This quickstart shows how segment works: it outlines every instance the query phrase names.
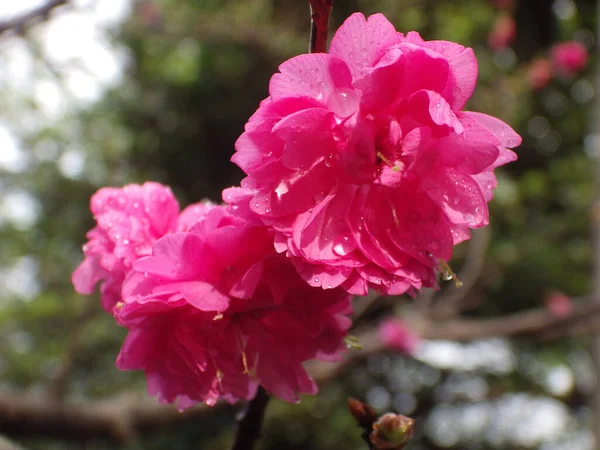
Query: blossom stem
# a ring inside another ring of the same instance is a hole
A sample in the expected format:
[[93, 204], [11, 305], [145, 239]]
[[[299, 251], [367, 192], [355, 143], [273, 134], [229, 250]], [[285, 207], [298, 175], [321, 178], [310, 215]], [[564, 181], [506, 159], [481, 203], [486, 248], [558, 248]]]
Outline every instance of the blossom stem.
[[263, 387], [259, 387], [253, 400], [250, 401], [247, 407], [243, 412], [241, 417], [238, 421], [238, 428], [232, 450], [252, 450], [256, 441], [258, 440], [260, 436], [265, 413], [270, 397]]
[[333, 4], [333, 0], [309, 0], [311, 12], [311, 29], [310, 38], [309, 53], [325, 53], [327, 45], [328, 27], [330, 17]]

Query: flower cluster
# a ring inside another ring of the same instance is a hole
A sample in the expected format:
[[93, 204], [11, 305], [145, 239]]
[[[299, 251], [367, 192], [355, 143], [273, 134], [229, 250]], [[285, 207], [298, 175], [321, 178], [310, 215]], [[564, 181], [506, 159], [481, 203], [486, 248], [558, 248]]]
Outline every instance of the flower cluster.
[[[509, 149], [519, 144], [521, 138], [504, 123], [487, 115], [461, 111], [475, 88], [477, 65], [472, 50], [446, 41], [424, 41], [417, 33], [400, 34], [382, 15], [352, 15], [333, 38], [329, 54], [300, 55], [284, 63], [270, 81], [270, 97], [263, 101], [237, 142], [233, 160], [248, 174], [240, 186], [223, 191], [224, 206], [200, 203], [181, 211], [169, 188], [155, 183], [101, 189], [92, 197], [91, 208], [98, 225], [88, 233], [84, 262], [72, 274], [76, 291], [89, 295], [99, 282], [103, 305], [129, 332], [116, 362], [119, 369], [145, 371], [150, 394], [183, 409], [200, 401], [211, 405], [221, 398], [232, 402], [253, 397], [259, 385], [286, 401], [297, 401], [300, 394], [316, 392], [316, 386], [301, 364], [311, 359], [332, 360], [341, 358], [351, 310], [349, 294], [365, 294], [370, 287], [387, 294], [414, 293], [424, 286], [436, 286], [436, 271], [450, 259], [454, 245], [469, 238], [469, 229], [488, 225], [488, 204], [496, 187], [495, 168], [517, 158]], [[397, 321], [382, 325], [381, 339], [392, 348], [412, 352], [418, 339]]]
[[312, 288], [302, 281], [292, 264], [274, 250], [272, 233], [246, 211], [236, 213], [230, 208], [203, 203], [192, 205], [179, 214], [179, 208], [169, 189], [156, 183], [147, 183], [143, 186], [131, 185], [121, 188], [103, 188], [92, 197], [91, 206], [98, 224], [88, 235], [89, 241], [84, 248], [86, 259], [74, 273], [73, 280], [78, 292], [89, 293], [100, 279], [103, 304], [129, 332], [117, 361], [117, 367], [126, 370], [145, 370], [149, 392], [163, 402], [176, 403], [182, 409], [198, 402], [213, 404], [221, 397], [230, 401], [252, 398], [259, 383], [282, 400], [296, 401], [299, 393], [316, 393], [316, 386], [303, 369], [302, 363], [310, 359], [336, 360], [343, 349], [343, 337], [351, 324], [347, 316], [351, 311], [348, 294], [339, 289], [332, 293]]
[[488, 224], [488, 205], [497, 182], [492, 170], [517, 158], [509, 148], [519, 145], [521, 138], [505, 123], [483, 114], [461, 111], [475, 88], [478, 67], [472, 50], [448, 41], [425, 41], [416, 33], [400, 34], [383, 15], [377, 14], [366, 19], [362, 14], [353, 14], [333, 36], [329, 54], [302, 54], [283, 63], [270, 82], [270, 97], [263, 101], [237, 142], [233, 159], [247, 174], [241, 185], [253, 193], [249, 206], [275, 233], [276, 249], [291, 258], [306, 282], [326, 289], [341, 286], [350, 293], [364, 295], [370, 287], [387, 294], [413, 293], [424, 286], [435, 286], [439, 260], [450, 260], [453, 246], [470, 237], [469, 230]]
[[178, 204], [170, 189], [157, 183], [148, 182], [143, 185], [129, 185], [122, 188], [102, 188], [92, 197], [90, 208], [98, 225], [87, 233], [88, 242], [83, 248], [85, 259], [74, 272], [72, 279], [76, 292], [83, 294], [92, 294], [97, 283], [101, 282], [100, 288], [103, 308], [111, 312], [121, 297], [121, 285], [136, 259], [151, 254], [153, 244], [161, 237], [172, 232], [185, 230], [213, 206], [208, 203], [199, 203], [190, 206], [180, 213]]

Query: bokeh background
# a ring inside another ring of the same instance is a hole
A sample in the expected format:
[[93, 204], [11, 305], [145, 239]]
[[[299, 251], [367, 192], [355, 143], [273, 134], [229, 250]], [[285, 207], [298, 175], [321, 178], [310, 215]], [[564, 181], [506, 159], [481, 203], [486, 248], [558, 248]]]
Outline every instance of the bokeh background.
[[[134, 435], [70, 432], [69, 426], [48, 421], [45, 427], [13, 412], [9, 405], [47, 404], [48, 408], [130, 398], [145, 390], [142, 374], [118, 372], [113, 363], [125, 333], [101, 310], [98, 297], [83, 298], [73, 292], [69, 276], [82, 258], [80, 247], [93, 223], [87, 204], [98, 187], [154, 180], [171, 185], [182, 205], [208, 198], [219, 202], [221, 189], [238, 183], [243, 174], [229, 161], [244, 124], [267, 93], [268, 80], [283, 60], [307, 50], [309, 22], [308, 1], [290, 0], [72, 0], [20, 28], [3, 30], [0, 36], [0, 433], [27, 449], [146, 449], [151, 450], [228, 449], [235, 420], [235, 408], [226, 408], [139, 428]], [[334, 31], [351, 12], [384, 13], [399, 31], [418, 30], [424, 38], [451, 40], [474, 48], [481, 70], [477, 89], [467, 109], [485, 112], [509, 122], [524, 138], [518, 161], [499, 171], [499, 186], [491, 208], [491, 230], [477, 236], [478, 265], [462, 296], [459, 317], [473, 321], [509, 317], [532, 309], [567, 318], [592, 288], [593, 254], [591, 208], [595, 195], [593, 169], [598, 153], [594, 138], [596, 2], [589, 0], [339, 0], [335, 5], [330, 27]], [[552, 334], [552, 329], [513, 337], [480, 335], [479, 339], [424, 338], [410, 353], [378, 352], [356, 362], [299, 405], [271, 402], [260, 450], [334, 450], [367, 448], [345, 406], [348, 395], [366, 400], [379, 412], [394, 411], [416, 418], [416, 435], [408, 450], [460, 449], [465, 450], [503, 449], [586, 450], [594, 448], [593, 430], [600, 426], [591, 409], [597, 381], [588, 336], [598, 329], [598, 320]], [[444, 283], [441, 297], [426, 293], [424, 299], [359, 299], [360, 326], [370, 326], [393, 314], [417, 335], [419, 305], [437, 303], [452, 286]], [[578, 41], [590, 54], [588, 62], [572, 72], [557, 70], [551, 60], [553, 46], [564, 41]], [[1, 0], [0, 26], [44, 4], [43, 0]], [[462, 243], [451, 266], [457, 271], [474, 248]]]

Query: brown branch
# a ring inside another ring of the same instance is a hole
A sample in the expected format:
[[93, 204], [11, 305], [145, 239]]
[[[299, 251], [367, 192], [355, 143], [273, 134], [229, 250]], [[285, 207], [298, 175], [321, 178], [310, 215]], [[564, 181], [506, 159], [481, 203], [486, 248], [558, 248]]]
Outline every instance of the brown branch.
[[78, 316], [75, 321], [77, 325], [69, 337], [66, 350], [63, 355], [59, 366], [48, 386], [47, 390], [47, 394], [50, 400], [57, 401], [61, 401], [65, 395], [77, 356], [80, 352], [83, 345], [83, 337], [91, 319], [95, 316], [98, 311], [95, 307], [97, 302], [91, 302], [94, 299], [86, 298], [86, 302], [81, 312]]
[[[194, 31], [194, 37], [202, 42], [215, 43], [234, 43], [257, 48], [263, 50], [272, 57], [278, 59], [290, 57], [303, 51], [299, 34], [281, 25], [267, 24], [261, 24], [259, 28], [256, 23], [245, 21], [236, 21], [232, 23], [231, 17], [220, 14], [212, 14], [206, 13], [197, 21]], [[161, 31], [161, 38], [170, 38], [169, 31]], [[172, 36], [174, 41], [178, 36]], [[272, 38], [277, 35], [277, 39]]]
[[468, 248], [465, 262], [458, 275], [458, 279], [463, 283], [460, 287], [453, 285], [449, 286], [435, 297], [435, 305], [431, 310], [431, 316], [436, 319], [448, 318], [453, 316], [460, 312], [464, 309], [466, 296], [477, 282], [485, 266], [485, 256], [488, 246], [490, 238], [490, 231], [489, 226], [481, 229], [473, 230], [471, 239]]
[[333, 0], [309, 0], [311, 13], [311, 27], [310, 38], [309, 53], [324, 53], [326, 52], [329, 21], [333, 4]]
[[250, 401], [238, 423], [238, 428], [232, 450], [253, 450], [255, 443], [260, 437], [266, 409], [270, 399], [269, 395], [264, 388], [259, 387], [256, 394], [255, 398]]
[[131, 444], [135, 439], [137, 434], [148, 430], [172, 425], [190, 418], [198, 419], [203, 416], [212, 409], [203, 405], [196, 406], [181, 413], [173, 406], [160, 405], [155, 400], [144, 395], [122, 394], [106, 400], [58, 403], [49, 400], [44, 396], [38, 396], [0, 392], [0, 431], [8, 436], [43, 436], [75, 441], [86, 441], [93, 438], [101, 438], [124, 444]]
[[17, 34], [23, 34], [33, 23], [47, 20], [54, 9], [68, 4], [69, 0], [50, 0], [37, 8], [12, 18], [0, 22], [0, 35], [7, 32], [11, 31]]
[[[22, 394], [0, 393], [0, 432], [14, 436], [27, 434], [57, 437], [68, 440], [86, 440], [97, 437], [128, 444], [140, 433], [150, 430], [157, 430], [191, 418], [197, 420], [215, 409], [199, 405], [180, 413], [172, 406], [159, 405], [155, 400], [144, 395], [125, 394], [101, 401], [69, 402], [54, 402], [43, 396], [29, 396]], [[573, 312], [567, 317], [558, 317], [543, 308], [521, 312], [497, 318], [487, 319], [456, 319], [445, 321], [432, 320], [415, 312], [405, 318], [423, 339], [438, 339], [464, 341], [495, 336], [528, 336], [544, 340], [598, 331], [600, 327], [600, 303], [591, 298], [585, 298], [574, 302]], [[377, 327], [369, 327], [354, 333], [363, 348], [350, 350], [340, 362], [332, 363], [314, 361], [307, 365], [309, 372], [319, 385], [334, 379], [362, 360], [385, 349], [378, 336]]]
[[0, 450], [25, 450], [23, 447], [9, 440], [4, 437], [0, 436]]
[[541, 339], [548, 339], [550, 332], [553, 339], [563, 337], [575, 324], [590, 320], [593, 316], [597, 319], [600, 314], [600, 304], [591, 300], [575, 302], [574, 310], [570, 315], [563, 317], [556, 316], [544, 308], [530, 310], [509, 315], [490, 319], [458, 319], [438, 322], [434, 321], [417, 324], [416, 331], [422, 338], [435, 340], [437, 339], [465, 341], [496, 336], [504, 336], [531, 335]]

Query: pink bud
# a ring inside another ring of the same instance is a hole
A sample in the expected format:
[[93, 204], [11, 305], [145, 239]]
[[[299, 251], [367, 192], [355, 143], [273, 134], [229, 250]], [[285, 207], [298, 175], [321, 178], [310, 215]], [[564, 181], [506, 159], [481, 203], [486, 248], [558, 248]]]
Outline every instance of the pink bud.
[[378, 330], [380, 340], [390, 349], [406, 354], [413, 354], [419, 344], [420, 340], [418, 336], [407, 326], [405, 322], [399, 319], [388, 319], [381, 323]]
[[588, 53], [585, 47], [580, 42], [574, 41], [565, 42], [555, 45], [551, 51], [551, 56], [553, 68], [558, 74], [569, 78], [574, 76], [586, 66], [588, 61]]
[[501, 50], [511, 45], [515, 39], [517, 30], [515, 21], [510, 15], [502, 14], [497, 19], [488, 37], [488, 43], [489, 47], [495, 50]]
[[413, 431], [414, 420], [408, 417], [391, 413], [387, 413], [380, 417], [373, 425], [373, 431], [370, 436], [370, 440], [377, 449], [384, 449], [399, 450], [403, 449], [406, 443], [411, 439]]
[[553, 315], [557, 317], [567, 317], [572, 313], [573, 309], [573, 304], [571, 300], [568, 296], [563, 293], [559, 291], [554, 291], [549, 294], [546, 299], [545, 304], [547, 310]]
[[532, 61], [527, 71], [527, 76], [532, 89], [537, 91], [543, 89], [548, 85], [552, 78], [552, 65], [548, 59], [543, 58], [539, 58]]

